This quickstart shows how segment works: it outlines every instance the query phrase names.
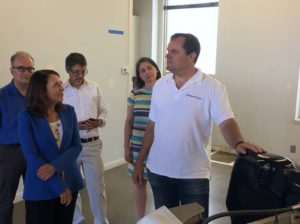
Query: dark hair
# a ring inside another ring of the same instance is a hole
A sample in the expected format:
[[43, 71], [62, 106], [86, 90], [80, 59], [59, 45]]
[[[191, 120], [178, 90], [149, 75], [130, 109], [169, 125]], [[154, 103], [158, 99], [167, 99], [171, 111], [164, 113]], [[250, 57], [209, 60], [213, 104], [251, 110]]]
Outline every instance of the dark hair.
[[66, 57], [65, 64], [66, 71], [69, 71], [74, 65], [78, 64], [82, 66], [87, 66], [87, 62], [84, 56], [85, 55], [83, 55], [79, 53], [71, 53]]
[[21, 56], [25, 56], [31, 58], [31, 59], [34, 64], [34, 60], [32, 56], [28, 53], [24, 51], [17, 51], [16, 53], [12, 55], [10, 59], [12, 67], [14, 63], [14, 62], [16, 58], [16, 57]]
[[157, 79], [161, 78], [161, 73], [156, 63], [150, 58], [146, 57], [143, 57], [139, 59], [136, 64], [136, 75], [135, 84], [134, 86], [138, 88], [142, 88], [145, 84], [145, 82], [140, 78], [140, 74], [139, 69], [141, 63], [146, 62], [150, 63], [152, 65], [156, 68], [157, 72], [156, 80], [159, 80]]
[[194, 35], [187, 33], [175, 33], [175, 34], [171, 36], [171, 40], [173, 40], [179, 37], [184, 37], [185, 39], [185, 41], [183, 47], [185, 50], [187, 54], [192, 54], [190, 53], [195, 52], [196, 56], [194, 60], [194, 63], [196, 63], [200, 54], [201, 47], [200, 44], [199, 40]]
[[[56, 75], [60, 77], [58, 73], [56, 71], [52, 70], [39, 70], [35, 72], [34, 72], [30, 80], [26, 96], [28, 100], [28, 103], [27, 108], [31, 111], [37, 114], [42, 116], [46, 116], [48, 111], [48, 99], [46, 95], [46, 88], [48, 81], [50, 75]], [[62, 111], [64, 107], [62, 103], [58, 103], [55, 108], [55, 111], [58, 112]]]

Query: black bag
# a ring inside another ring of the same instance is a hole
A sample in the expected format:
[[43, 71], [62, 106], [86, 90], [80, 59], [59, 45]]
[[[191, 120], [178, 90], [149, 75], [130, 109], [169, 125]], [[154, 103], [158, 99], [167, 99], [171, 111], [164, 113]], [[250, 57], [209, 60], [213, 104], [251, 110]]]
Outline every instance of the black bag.
[[[300, 177], [299, 172], [295, 170], [295, 166], [293, 162], [284, 157], [268, 153], [258, 154], [248, 151], [246, 155], [239, 155], [236, 160], [232, 171], [226, 202], [228, 211], [239, 210], [260, 210], [282, 208], [298, 203], [293, 200], [298, 196], [298, 202], [299, 202], [300, 191], [299, 187], [300, 185], [294, 183], [300, 181]], [[243, 224], [264, 218], [269, 215], [252, 215], [250, 216], [231, 216], [232, 224]]]

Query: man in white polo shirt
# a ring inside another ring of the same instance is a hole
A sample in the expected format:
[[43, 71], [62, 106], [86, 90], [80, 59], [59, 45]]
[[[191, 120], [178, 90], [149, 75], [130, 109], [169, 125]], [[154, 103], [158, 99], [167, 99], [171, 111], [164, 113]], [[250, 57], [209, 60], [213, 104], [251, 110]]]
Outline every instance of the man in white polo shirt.
[[[95, 82], [85, 79], [85, 75], [87, 74], [87, 63], [85, 57], [79, 53], [71, 53], [66, 59], [65, 64], [66, 70], [69, 75], [69, 80], [64, 85], [64, 103], [72, 105], [75, 109], [78, 121], [79, 130], [83, 149], [78, 159], [78, 164], [82, 169], [85, 177], [86, 187], [89, 199], [91, 209], [94, 219], [94, 224], [104, 224], [108, 223], [106, 215], [106, 196], [104, 178], [104, 167], [101, 154], [102, 150], [102, 142], [100, 138], [99, 128], [105, 127], [107, 116], [107, 110], [103, 100], [103, 97], [98, 86]], [[81, 202], [79, 197], [74, 213], [73, 224], [80, 224], [84, 222], [84, 218], [81, 213]]]
[[263, 149], [251, 143], [245, 141], [234, 118], [229, 102], [225, 87], [216, 79], [201, 72], [195, 65], [200, 52], [200, 44], [197, 38], [191, 34], [177, 33], [172, 36], [168, 45], [166, 57], [167, 61], [167, 69], [172, 73], [157, 81], [153, 89], [149, 120], [140, 154], [135, 166], [133, 177], [134, 184], [140, 184], [142, 176], [142, 165], [144, 157], [148, 155], [147, 167], [149, 171], [149, 181], [154, 195], [155, 207], [158, 208], [164, 205], [169, 208], [194, 202], [201, 204], [205, 209], [204, 217], [208, 216], [210, 165], [210, 148], [209, 143], [211, 138], [213, 121], [218, 125], [227, 143], [239, 153], [245, 153], [246, 148], [250, 149], [255, 152], [263, 152]]

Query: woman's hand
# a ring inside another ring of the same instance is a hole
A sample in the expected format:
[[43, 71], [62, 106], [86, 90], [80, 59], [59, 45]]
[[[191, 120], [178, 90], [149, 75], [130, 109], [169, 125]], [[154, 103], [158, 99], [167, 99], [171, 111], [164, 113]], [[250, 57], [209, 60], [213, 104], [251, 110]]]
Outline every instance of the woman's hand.
[[132, 159], [132, 152], [131, 151], [127, 146], [124, 150], [124, 155], [125, 159], [128, 163], [132, 163], [133, 162]]
[[67, 188], [65, 191], [60, 194], [60, 203], [65, 205], [68, 206], [72, 201], [72, 194], [70, 190], [70, 189]]
[[45, 164], [43, 165], [39, 168], [37, 172], [37, 176], [41, 179], [45, 181], [49, 179], [49, 178], [53, 176], [56, 171], [54, 167], [50, 164]]

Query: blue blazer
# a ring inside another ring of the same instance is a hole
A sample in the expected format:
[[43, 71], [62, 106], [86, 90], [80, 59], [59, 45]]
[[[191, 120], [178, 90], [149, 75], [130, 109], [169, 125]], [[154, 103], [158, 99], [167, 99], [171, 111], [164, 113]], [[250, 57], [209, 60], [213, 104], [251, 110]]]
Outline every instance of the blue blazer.
[[[76, 115], [73, 107], [66, 104], [64, 110], [58, 114], [62, 124], [63, 132], [62, 141], [59, 149], [48, 122], [45, 117], [37, 115], [26, 109], [19, 113], [19, 137], [22, 150], [27, 163], [27, 168], [25, 177], [23, 198], [26, 200], [48, 200], [56, 198], [68, 187], [71, 191], [77, 191], [83, 188], [83, 180], [81, 176], [79, 168], [76, 163], [76, 160], [80, 153], [82, 148], [78, 128]], [[37, 176], [38, 169], [45, 163], [49, 163], [55, 167], [56, 173], [46, 181], [44, 181]], [[61, 175], [63, 171], [65, 175]]]

